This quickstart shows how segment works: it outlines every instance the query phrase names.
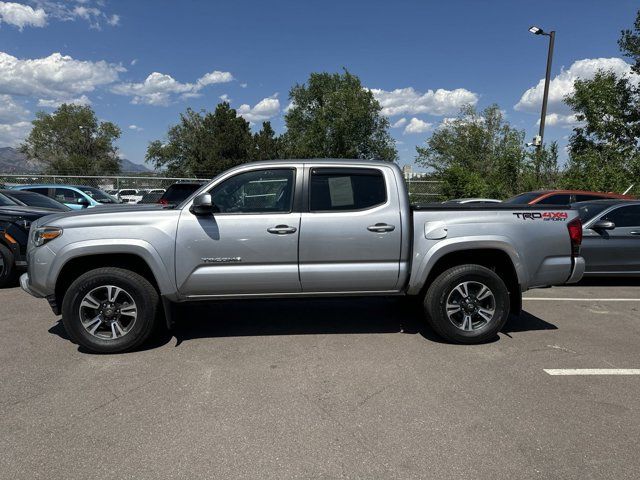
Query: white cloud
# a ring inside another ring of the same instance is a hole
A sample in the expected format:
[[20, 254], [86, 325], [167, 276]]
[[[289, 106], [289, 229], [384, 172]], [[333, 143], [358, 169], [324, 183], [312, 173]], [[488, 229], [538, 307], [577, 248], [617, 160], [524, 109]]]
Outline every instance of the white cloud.
[[475, 105], [479, 99], [477, 94], [463, 88], [452, 90], [438, 89], [434, 91], [430, 90], [424, 93], [420, 93], [412, 87], [407, 87], [391, 91], [387, 91], [379, 89], [371, 89], [371, 91], [382, 107], [382, 114], [388, 116], [392, 116], [404, 114], [420, 114], [443, 115], [457, 112], [461, 107], [468, 104]]
[[102, 61], [97, 62], [76, 60], [69, 56], [64, 56], [59, 53], [54, 53], [47, 57], [35, 59], [19, 59], [0, 51], [0, 94], [5, 94], [33, 96], [57, 100], [63, 100], [75, 97], [84, 93], [93, 91], [96, 87], [112, 83], [118, 80], [119, 73], [125, 71], [123, 67]]
[[219, 95], [219, 99], [223, 101], [224, 102], [231, 103], [232, 99], [230, 98], [228, 94], [224, 94], [220, 96]]
[[248, 84], [246, 83], [240, 83], [240, 87], [243, 88], [247, 88]]
[[25, 27], [29, 26], [34, 27], [43, 27], [46, 25], [47, 17], [45, 11], [41, 8], [34, 9], [30, 6], [17, 3], [0, 1], [0, 24], [5, 23], [16, 26], [21, 30]]
[[399, 128], [403, 126], [407, 123], [407, 119], [403, 117], [401, 118], [391, 125], [392, 128]]
[[137, 57], [136, 59], [131, 60], [130, 64], [131, 66], [135, 66], [138, 62], [138, 61]]
[[135, 131], [141, 131], [145, 130], [143, 128], [138, 126], [134, 124], [132, 124], [128, 126], [129, 129]]
[[295, 103], [292, 101], [291, 100], [283, 110], [283, 113], [287, 114], [292, 109], [295, 107]]
[[11, 124], [0, 124], [0, 147], [4, 147], [8, 146], [13, 147], [19, 144], [29, 133], [32, 127], [31, 122], [26, 121], [22, 121]]
[[75, 2], [69, 1], [41, 0], [32, 0], [29, 2], [34, 4], [40, 9], [45, 11], [48, 18], [53, 18], [60, 21], [75, 21], [79, 19], [86, 21], [91, 28], [100, 30], [105, 23], [111, 26], [116, 26], [120, 24], [120, 16], [117, 14], [108, 13], [104, 11], [104, 6], [105, 2], [102, 0], [76, 0]]
[[182, 99], [196, 97], [200, 95], [200, 90], [209, 85], [216, 83], [225, 83], [233, 80], [233, 76], [228, 72], [213, 71], [197, 79], [195, 83], [181, 83], [169, 75], [156, 72], [151, 73], [142, 83], [124, 83], [116, 85], [112, 88], [112, 92], [119, 95], [132, 96], [131, 104], [143, 104], [161, 106], [169, 105], [173, 99], [173, 95], [180, 95]]
[[[546, 121], [548, 125], [571, 125], [576, 123], [575, 116], [571, 114], [571, 109], [563, 101], [565, 97], [574, 92], [574, 84], [577, 79], [592, 79], [599, 70], [612, 71], [618, 75], [630, 75], [637, 81], [637, 76], [631, 73], [631, 65], [619, 58], [596, 58], [575, 61], [568, 69], [562, 69], [561, 73], [552, 78], [549, 86], [548, 113]], [[536, 86], [530, 88], [524, 92], [519, 101], [513, 108], [518, 111], [539, 114], [541, 107], [544, 88], [544, 79], [541, 79]]]
[[81, 95], [80, 97], [74, 98], [47, 99], [39, 99], [37, 104], [39, 107], [56, 108], [60, 107], [64, 103], [68, 104], [85, 105], [91, 105], [92, 103], [90, 99], [85, 95]]
[[[573, 127], [579, 123], [577, 119], [575, 114], [564, 114], [552, 113], [546, 115], [545, 120], [545, 125], [550, 126]], [[537, 119], [536, 125], [540, 125], [540, 119]]]
[[248, 121], [254, 123], [268, 120], [278, 115], [280, 108], [280, 103], [277, 97], [277, 94], [263, 99], [253, 107], [247, 104], [243, 104], [237, 109], [237, 113]]
[[428, 123], [422, 120], [418, 119], [414, 117], [409, 122], [405, 128], [403, 134], [413, 134], [424, 133], [432, 129], [433, 123]]
[[0, 124], [14, 123], [26, 119], [30, 112], [21, 105], [15, 102], [15, 100], [9, 95], [3, 94], [5, 95], [0, 95]]

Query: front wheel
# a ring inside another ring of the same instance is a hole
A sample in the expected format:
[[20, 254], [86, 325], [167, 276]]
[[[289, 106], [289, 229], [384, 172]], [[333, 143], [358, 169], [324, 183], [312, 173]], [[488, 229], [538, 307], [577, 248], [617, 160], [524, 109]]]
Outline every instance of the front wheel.
[[438, 276], [429, 287], [424, 300], [425, 313], [432, 328], [441, 336], [450, 341], [467, 344], [482, 343], [495, 337], [508, 319], [510, 306], [508, 290], [504, 282], [494, 271], [479, 265], [461, 265], [447, 270]]
[[156, 290], [147, 279], [129, 270], [118, 268], [106, 267], [89, 271], [82, 275], [72, 283], [65, 294], [62, 306], [63, 323], [70, 337], [81, 346], [94, 353], [115, 353], [134, 349], [146, 341], [153, 332], [159, 308], [159, 297]]

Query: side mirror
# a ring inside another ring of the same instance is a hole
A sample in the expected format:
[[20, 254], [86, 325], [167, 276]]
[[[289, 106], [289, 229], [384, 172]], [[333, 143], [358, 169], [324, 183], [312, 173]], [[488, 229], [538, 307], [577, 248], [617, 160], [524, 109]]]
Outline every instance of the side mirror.
[[214, 211], [214, 207], [211, 195], [208, 193], [203, 193], [196, 196], [193, 201], [192, 205], [190, 208], [191, 213], [198, 216], [212, 215]]
[[76, 203], [84, 207], [88, 207], [89, 205], [89, 201], [85, 198], [78, 198]]
[[611, 230], [615, 229], [615, 223], [609, 220], [600, 220], [593, 224], [591, 228], [595, 230]]

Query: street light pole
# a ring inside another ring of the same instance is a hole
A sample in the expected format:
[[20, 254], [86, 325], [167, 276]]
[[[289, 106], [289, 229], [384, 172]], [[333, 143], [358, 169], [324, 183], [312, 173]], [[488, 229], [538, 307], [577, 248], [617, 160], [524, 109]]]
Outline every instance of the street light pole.
[[555, 30], [548, 33], [536, 26], [529, 27], [530, 32], [536, 35], [544, 35], [549, 37], [549, 41], [545, 81], [541, 114], [539, 132], [538, 138], [536, 144], [538, 151], [542, 150], [544, 136], [544, 132], [547, 108], [549, 87], [555, 37]]

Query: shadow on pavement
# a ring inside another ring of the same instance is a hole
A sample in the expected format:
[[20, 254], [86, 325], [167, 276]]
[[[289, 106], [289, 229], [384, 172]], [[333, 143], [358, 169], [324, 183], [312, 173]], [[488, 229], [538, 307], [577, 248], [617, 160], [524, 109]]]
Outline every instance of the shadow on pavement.
[[[352, 297], [337, 299], [312, 299], [244, 300], [206, 302], [179, 306], [174, 313], [175, 327], [171, 332], [158, 332], [150, 341], [134, 351], [142, 351], [159, 347], [168, 343], [175, 337], [177, 346], [186, 341], [201, 338], [284, 335], [343, 334], [375, 334], [396, 333], [419, 334], [429, 341], [440, 343], [448, 343], [433, 332], [426, 324], [420, 303], [399, 297], [378, 297], [356, 298]], [[553, 330], [557, 327], [527, 312], [523, 312], [519, 317], [511, 317], [501, 332], [505, 334], [538, 330]], [[48, 332], [66, 340], [70, 340], [60, 319]], [[486, 343], [499, 340], [497, 336]], [[80, 352], [89, 353], [79, 347]]]

